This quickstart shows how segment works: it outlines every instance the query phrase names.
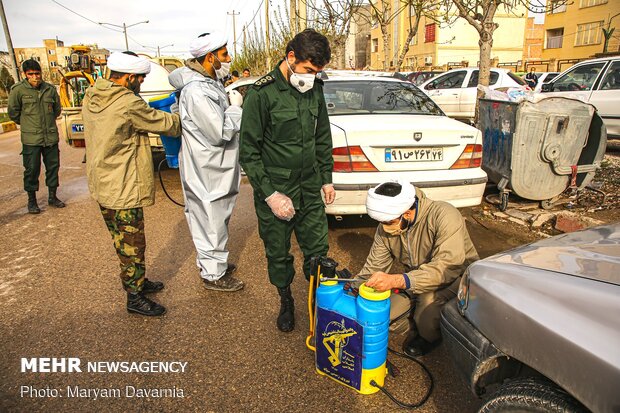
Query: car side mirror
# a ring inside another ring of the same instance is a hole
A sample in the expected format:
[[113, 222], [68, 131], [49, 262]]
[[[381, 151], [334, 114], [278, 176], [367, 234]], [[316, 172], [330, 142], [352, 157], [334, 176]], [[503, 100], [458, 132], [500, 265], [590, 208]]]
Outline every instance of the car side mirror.
[[429, 84], [425, 86], [426, 91], [427, 90], [431, 90], [436, 88], [435, 87], [433, 83], [429, 83]]
[[553, 82], [548, 82], [550, 83], [544, 83], [541, 88], [541, 91], [544, 92], [552, 92], [553, 90]]

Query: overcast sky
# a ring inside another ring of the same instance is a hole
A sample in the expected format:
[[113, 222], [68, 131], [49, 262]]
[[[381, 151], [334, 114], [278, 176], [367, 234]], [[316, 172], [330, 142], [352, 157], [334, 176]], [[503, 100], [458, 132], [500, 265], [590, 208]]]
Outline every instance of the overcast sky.
[[[125, 50], [125, 43], [123, 33], [106, 29], [86, 19], [96, 22], [107, 22], [119, 25], [124, 23], [128, 25], [149, 19], [149, 24], [140, 24], [128, 29], [130, 51], [155, 53], [154, 48], [174, 44], [162, 50], [162, 55], [167, 54], [181, 55], [186, 54], [190, 40], [202, 33], [212, 30], [225, 30], [229, 37], [229, 51], [233, 50], [233, 28], [232, 17], [226, 13], [240, 12], [236, 19], [239, 52], [242, 44], [242, 25], [249, 23], [260, 6], [260, 10], [254, 21], [257, 25], [264, 20], [264, 3], [260, 0], [99, 0], [57, 0], [57, 2], [85, 17], [80, 17], [51, 0], [3, 0], [3, 2], [14, 47], [43, 47], [42, 39], [58, 37], [67, 46], [75, 44], [90, 44], [95, 43], [111, 50]], [[0, 35], [0, 50], [7, 50], [5, 35], [3, 31]], [[271, 0], [270, 12], [279, 4], [284, 4], [284, 0]]]
[[[42, 39], [58, 37], [67, 46], [75, 44], [91, 44], [95, 43], [112, 51], [125, 50], [125, 43], [123, 33], [107, 29], [95, 23], [105, 22], [121, 25], [125, 23], [129, 25], [149, 19], [149, 24], [140, 24], [128, 29], [129, 50], [149, 53], [155, 56], [157, 46], [163, 47], [172, 44], [162, 50], [162, 55], [168, 54], [180, 56], [188, 55], [187, 51], [190, 40], [202, 33], [212, 30], [226, 30], [229, 38], [229, 51], [233, 53], [233, 29], [232, 16], [226, 13], [241, 13], [236, 16], [238, 51], [241, 51], [243, 25], [250, 23], [256, 13], [253, 25], [264, 27], [264, 0], [81, 0], [31, 0], [3, 0], [12, 39], [14, 47], [43, 47]], [[270, 10], [273, 21], [273, 13], [278, 6], [288, 5], [288, 0], [270, 0]], [[0, 50], [8, 50], [3, 30], [0, 34]], [[110, 27], [116, 31], [120, 28]]]

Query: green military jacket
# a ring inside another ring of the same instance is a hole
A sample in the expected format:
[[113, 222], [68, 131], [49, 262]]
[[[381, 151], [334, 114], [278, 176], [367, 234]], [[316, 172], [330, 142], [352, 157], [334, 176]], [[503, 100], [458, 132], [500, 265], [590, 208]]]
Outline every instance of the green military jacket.
[[289, 84], [281, 72], [278, 64], [274, 70], [260, 79], [249, 89], [244, 101], [240, 135], [240, 162], [254, 190], [255, 196], [263, 200], [276, 191], [286, 194], [293, 202], [294, 206], [298, 210], [302, 198], [306, 201], [316, 200], [321, 194], [321, 186], [332, 183], [333, 158], [332, 153], [332, 140], [329, 121], [323, 91], [323, 82], [317, 78], [312, 89], [302, 94]]
[[39, 89], [33, 88], [25, 78], [24, 80], [12, 86], [9, 97], [8, 114], [11, 120], [20, 125], [21, 133], [21, 140], [24, 145], [39, 146], [51, 146], [58, 143], [59, 137], [56, 121], [61, 112], [61, 108], [60, 99], [54, 86], [46, 82], [42, 82]]

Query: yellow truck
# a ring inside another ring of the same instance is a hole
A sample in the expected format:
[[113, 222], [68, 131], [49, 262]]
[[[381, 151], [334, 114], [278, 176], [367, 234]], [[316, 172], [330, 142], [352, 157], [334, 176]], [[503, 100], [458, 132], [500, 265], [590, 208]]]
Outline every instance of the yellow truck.
[[[99, 62], [99, 71], [90, 54], [91, 50], [86, 46], [72, 46], [73, 51], [70, 58], [69, 71], [62, 75], [59, 92], [63, 108], [61, 121], [67, 143], [73, 147], [85, 147], [84, 127], [81, 112], [82, 99], [87, 88], [94, 83], [95, 77], [105, 72], [105, 62]], [[178, 59], [170, 57], [153, 59], [145, 55], [150, 60], [151, 71], [145, 79], [141, 86], [140, 96], [147, 102], [154, 97], [169, 94], [175, 90], [168, 82], [169, 71], [166, 67], [180, 67], [183, 63]], [[164, 151], [159, 135], [149, 134], [151, 147], [155, 151]]]

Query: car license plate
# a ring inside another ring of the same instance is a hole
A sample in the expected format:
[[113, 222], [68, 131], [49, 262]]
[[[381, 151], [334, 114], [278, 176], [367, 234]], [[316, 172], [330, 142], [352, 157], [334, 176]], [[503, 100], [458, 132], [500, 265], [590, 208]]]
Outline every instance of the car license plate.
[[82, 133], [84, 132], [84, 128], [83, 124], [72, 124], [71, 126], [73, 134], [74, 133]]
[[443, 148], [415, 147], [417, 148], [385, 148], [385, 162], [412, 162], [435, 161], [443, 161]]

